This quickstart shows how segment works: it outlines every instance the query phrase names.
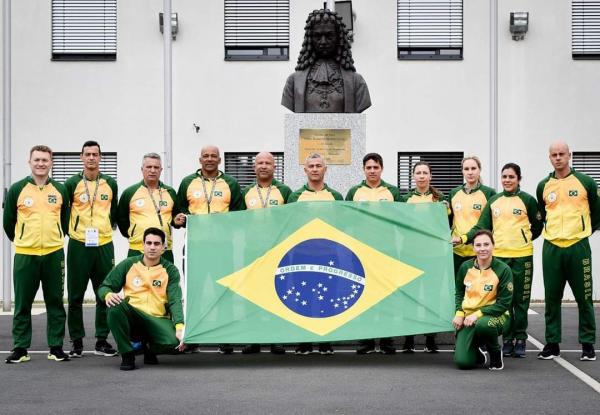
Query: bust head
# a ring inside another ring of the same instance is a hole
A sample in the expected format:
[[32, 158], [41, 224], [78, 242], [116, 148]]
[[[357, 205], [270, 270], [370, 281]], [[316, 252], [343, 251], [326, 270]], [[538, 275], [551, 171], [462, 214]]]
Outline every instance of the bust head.
[[355, 71], [351, 51], [351, 47], [348, 41], [347, 31], [341, 17], [336, 12], [325, 9], [315, 10], [309, 14], [305, 27], [305, 35], [299, 57], [297, 63], [296, 70], [303, 70], [310, 67], [319, 59], [333, 59], [343, 68], [347, 70]]

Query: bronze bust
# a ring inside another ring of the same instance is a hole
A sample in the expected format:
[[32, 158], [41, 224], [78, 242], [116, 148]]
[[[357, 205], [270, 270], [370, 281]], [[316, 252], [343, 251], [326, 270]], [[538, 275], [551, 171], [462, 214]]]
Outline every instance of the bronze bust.
[[281, 104], [293, 112], [302, 113], [308, 112], [315, 113], [360, 113], [371, 106], [371, 102], [367, 85], [361, 75], [356, 72], [346, 29], [341, 17], [327, 9], [320, 9], [310, 13], [306, 22], [304, 39], [300, 53], [294, 73], [289, 76], [284, 87]]

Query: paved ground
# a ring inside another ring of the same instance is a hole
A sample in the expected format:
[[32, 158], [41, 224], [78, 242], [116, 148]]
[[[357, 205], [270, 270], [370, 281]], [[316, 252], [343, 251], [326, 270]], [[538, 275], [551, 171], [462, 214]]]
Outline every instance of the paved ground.
[[[270, 354], [221, 356], [206, 348], [207, 352], [181, 356], [160, 356], [160, 366], [146, 367], [139, 361], [140, 369], [132, 372], [118, 371], [120, 359], [87, 355], [81, 359], [60, 363], [48, 361], [46, 357], [45, 334], [45, 313], [34, 317], [34, 339], [31, 351], [44, 351], [33, 355], [29, 363], [0, 366], [0, 414], [93, 414], [97, 413], [120, 414], [148, 413], [181, 414], [357, 414], [369, 413], [464, 414], [479, 412], [488, 413], [536, 413], [553, 414], [576, 413], [598, 413], [600, 394], [555, 361], [537, 361], [532, 343], [526, 359], [506, 359], [503, 372], [491, 372], [486, 369], [460, 371], [454, 368], [451, 353], [384, 356], [376, 355], [359, 356], [349, 351], [340, 351], [333, 356], [296, 356], [292, 354], [276, 356]], [[600, 392], [600, 362], [580, 362], [576, 335], [577, 313], [575, 307], [563, 307], [564, 342], [562, 346], [564, 361], [585, 372]], [[0, 358], [4, 359], [11, 346], [10, 335], [12, 316], [0, 316]], [[530, 315], [530, 335], [543, 343], [543, 315]], [[92, 332], [93, 309], [86, 308], [85, 315], [88, 332]], [[600, 323], [600, 309], [596, 308], [596, 317]], [[93, 345], [89, 340], [85, 346], [89, 351]]]

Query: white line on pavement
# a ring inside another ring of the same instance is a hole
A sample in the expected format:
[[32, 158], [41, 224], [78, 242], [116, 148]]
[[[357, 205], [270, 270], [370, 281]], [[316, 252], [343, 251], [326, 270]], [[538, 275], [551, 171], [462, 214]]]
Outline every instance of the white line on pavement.
[[[600, 383], [561, 357], [552, 359], [557, 363], [576, 377], [589, 386], [600, 395]], [[544, 347], [542, 343], [528, 334], [528, 340], [536, 347], [541, 351]], [[560, 353], [563, 353], [562, 349]]]

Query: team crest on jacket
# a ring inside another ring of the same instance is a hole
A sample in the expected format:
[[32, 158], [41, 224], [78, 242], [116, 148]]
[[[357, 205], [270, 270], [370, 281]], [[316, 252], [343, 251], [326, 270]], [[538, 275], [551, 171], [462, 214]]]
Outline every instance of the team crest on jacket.
[[159, 280], [153, 280], [152, 282], [152, 286], [155, 287], [161, 287], [162, 285], [161, 281]]
[[87, 203], [89, 200], [89, 198], [87, 194], [83, 193], [82, 193], [79, 198], [80, 202], [83, 203]]
[[101, 194], [100, 197], [101, 200], [104, 201], [108, 201], [109, 197], [109, 195], [107, 194]]
[[144, 206], [145, 202], [144, 199], [138, 199], [135, 201], [135, 205], [140, 208]]
[[499, 217], [501, 213], [501, 212], [499, 208], [494, 208], [493, 210], [493, 214], [495, 217]]
[[222, 197], [223, 195], [222, 191], [218, 190], [216, 190], [213, 192], [213, 196], [218, 197]]
[[484, 284], [483, 290], [487, 292], [491, 292], [493, 289], [493, 284]]
[[253, 207], [254, 206], [256, 205], [257, 201], [255, 198], [252, 198], [251, 200], [250, 198], [249, 205]]
[[53, 194], [49, 194], [48, 197], [48, 203], [51, 204], [56, 204], [57, 202], [57, 196]]
[[513, 209], [513, 214], [516, 215], [521, 215], [522, 211], [522, 209], [516, 208]]
[[578, 195], [578, 190], [569, 190], [568, 194], [570, 198], [571, 197], [577, 197]]
[[193, 198], [198, 199], [201, 197], [201, 193], [198, 189], [197, 191], [194, 191], [192, 195], [193, 195]]
[[361, 296], [364, 290], [365, 282], [365, 271], [357, 255], [348, 248], [340, 243], [326, 239], [310, 239], [297, 244], [288, 251], [281, 260], [275, 274], [275, 287], [280, 301], [293, 312], [306, 317], [323, 318], [334, 316], [342, 313], [353, 306]]
[[476, 210], [480, 210], [482, 209], [482, 205], [480, 204], [473, 204], [473, 209]]
[[459, 203], [455, 203], [454, 206], [454, 210], [456, 211], [460, 211], [462, 209], [462, 205]]
[[34, 202], [33, 198], [29, 197], [28, 197], [24, 199], [24, 202], [23, 202], [26, 207], [32, 207], [34, 203]]
[[142, 279], [138, 276], [137, 276], [133, 278], [132, 282], [133, 286], [138, 287], [140, 287], [141, 286], [143, 282]]
[[548, 201], [552, 203], [556, 201], [557, 197], [556, 193], [552, 192], [548, 195]]

